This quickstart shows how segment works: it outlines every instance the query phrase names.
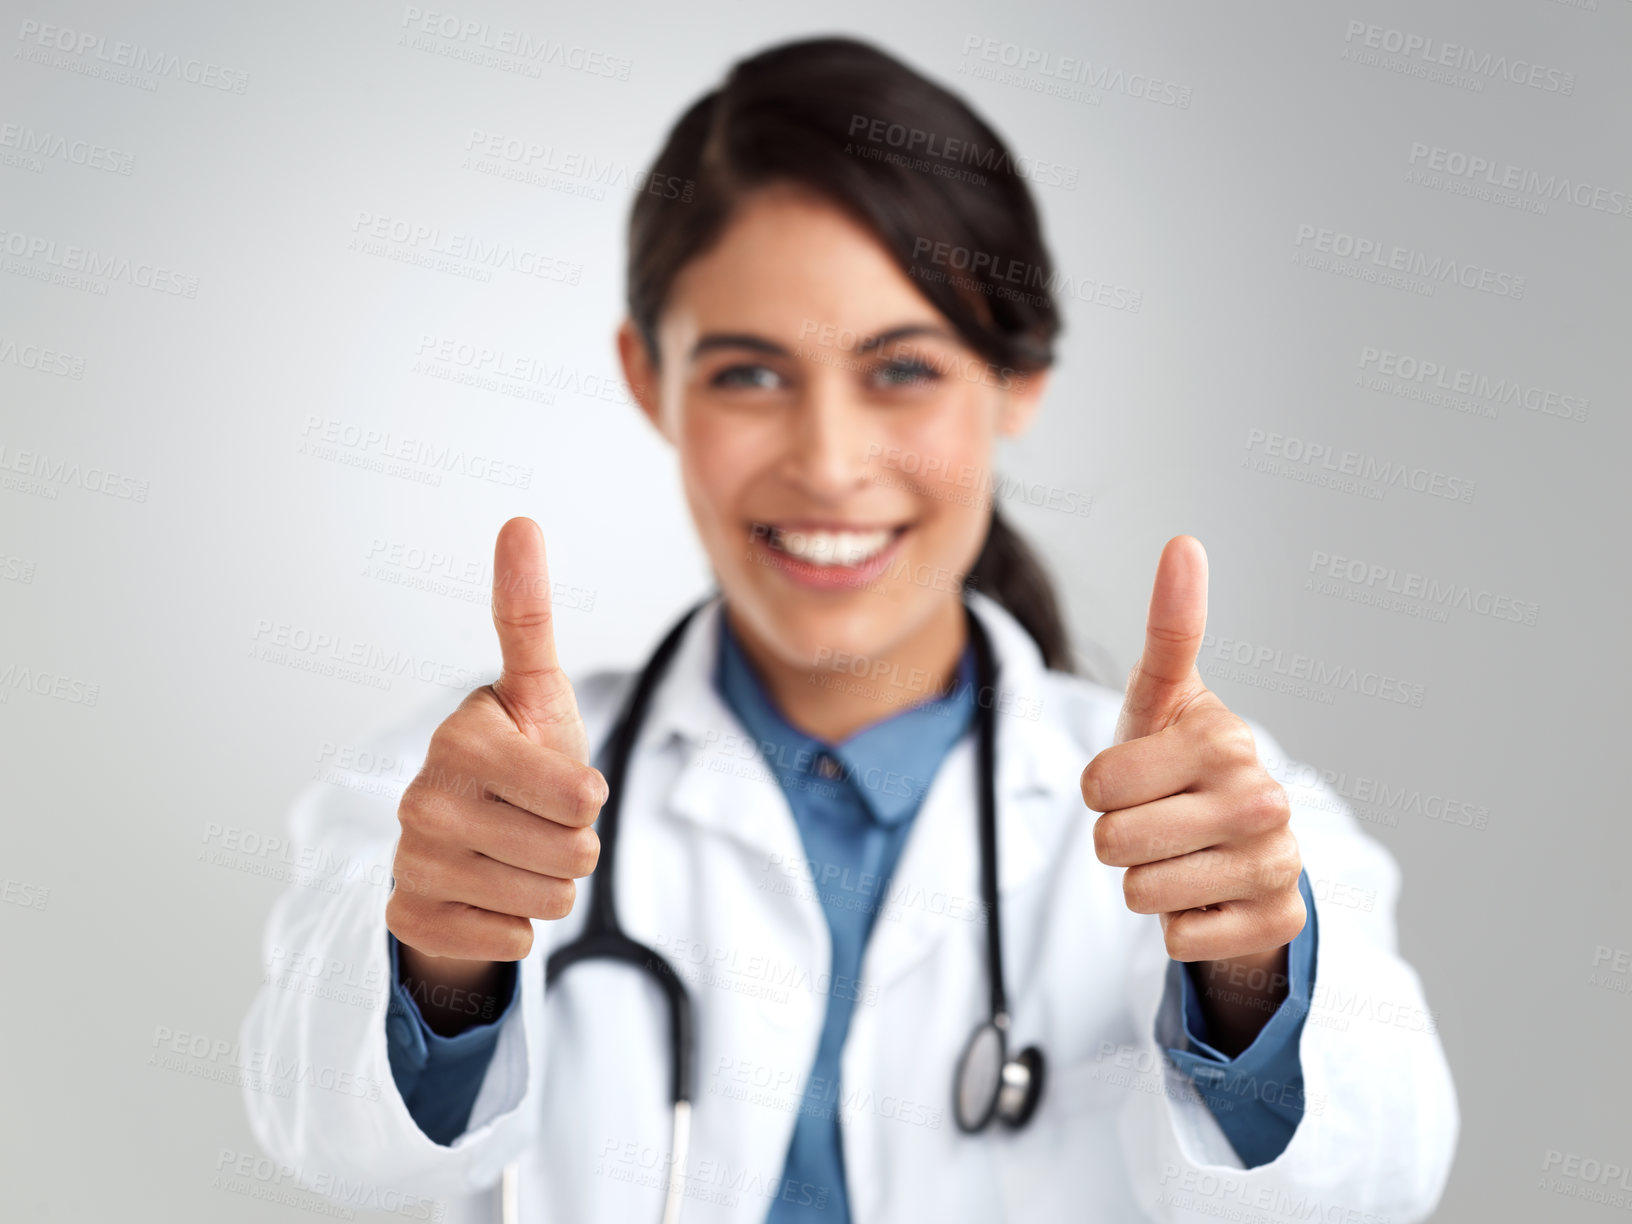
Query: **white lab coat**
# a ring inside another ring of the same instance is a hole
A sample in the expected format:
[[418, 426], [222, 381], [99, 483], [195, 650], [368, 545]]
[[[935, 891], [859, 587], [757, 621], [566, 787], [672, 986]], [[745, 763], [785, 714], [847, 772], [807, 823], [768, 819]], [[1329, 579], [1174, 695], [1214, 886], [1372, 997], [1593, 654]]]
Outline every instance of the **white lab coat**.
[[[636, 747], [623, 809], [616, 887], [623, 927], [679, 967], [695, 1003], [697, 1079], [684, 1219], [759, 1224], [777, 1193], [820, 1201], [831, 1189], [779, 1182], [831, 987], [858, 999], [837, 1088], [850, 1209], [856, 1224], [902, 1221], [1308, 1220], [1399, 1224], [1424, 1218], [1442, 1194], [1460, 1123], [1451, 1077], [1417, 975], [1395, 952], [1396, 863], [1310, 770], [1276, 768], [1293, 799], [1293, 824], [1318, 901], [1317, 993], [1299, 1047], [1308, 1105], [1287, 1149], [1270, 1164], [1244, 1171], [1205, 1104], [1158, 1050], [1180, 1039], [1158, 920], [1126, 910], [1119, 871], [1097, 861], [1078, 775], [1112, 741], [1121, 693], [1045, 668], [1025, 630], [993, 600], [972, 596], [1002, 666], [997, 727], [1000, 890], [1014, 1050], [1036, 1042], [1049, 1058], [1040, 1109], [1025, 1130], [962, 1135], [949, 1112], [954, 1063], [988, 1003], [969, 734], [952, 749], [927, 792], [866, 950], [859, 983], [828, 983], [829, 934], [786, 799], [711, 682], [719, 603], [697, 616], [655, 697]], [[544, 959], [581, 925], [588, 881], [568, 919], [535, 922], [535, 946], [521, 967], [519, 1008], [506, 1020], [464, 1136], [441, 1147], [416, 1128], [390, 1074], [383, 1011], [326, 992], [263, 984], [242, 1027], [242, 1046], [285, 1073], [288, 1089], [244, 1092], [257, 1140], [294, 1177], [352, 1204], [454, 1223], [498, 1218], [497, 1181], [506, 1162], [519, 1161], [522, 1220], [636, 1222], [660, 1218], [669, 1144], [667, 1015], [656, 987], [631, 967], [594, 961], [575, 967], [545, 999]], [[321, 955], [348, 980], [389, 981], [385, 912], [397, 797], [452, 702], [441, 702], [374, 745], [410, 764], [373, 789], [315, 781], [293, 807], [291, 841], [329, 882], [292, 884], [274, 906], [262, 945], [269, 962]], [[591, 744], [600, 744], [634, 671], [587, 676], [576, 685]], [[1285, 761], [1276, 741], [1252, 723], [1265, 762]]]

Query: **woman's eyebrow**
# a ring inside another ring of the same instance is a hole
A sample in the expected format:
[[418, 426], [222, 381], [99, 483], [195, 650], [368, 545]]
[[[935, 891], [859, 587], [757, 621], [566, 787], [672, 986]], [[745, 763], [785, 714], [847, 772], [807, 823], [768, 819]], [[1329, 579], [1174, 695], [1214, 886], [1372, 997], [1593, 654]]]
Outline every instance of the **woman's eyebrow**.
[[[913, 336], [934, 336], [955, 341], [956, 337], [946, 329], [934, 324], [920, 323], [902, 325], [874, 334], [859, 336], [853, 331], [829, 328], [818, 329], [817, 334], [824, 339], [849, 337], [855, 339], [855, 351], [860, 354], [901, 339]], [[790, 356], [790, 351], [779, 342], [751, 333], [706, 333], [695, 343], [690, 356], [693, 361], [707, 351], [722, 348], [745, 349], [777, 356]]]

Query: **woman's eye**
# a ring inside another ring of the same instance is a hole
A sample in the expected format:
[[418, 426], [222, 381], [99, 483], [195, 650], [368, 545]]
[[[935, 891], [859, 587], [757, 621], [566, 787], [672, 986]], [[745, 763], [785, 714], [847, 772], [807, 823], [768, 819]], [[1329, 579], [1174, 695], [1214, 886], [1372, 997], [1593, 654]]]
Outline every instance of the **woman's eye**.
[[940, 372], [934, 367], [924, 362], [915, 360], [900, 360], [886, 363], [875, 370], [875, 378], [882, 385], [890, 388], [929, 384], [939, 380]]
[[710, 380], [710, 385], [716, 387], [771, 390], [780, 386], [781, 380], [777, 372], [764, 365], [754, 364], [742, 364], [727, 367], [717, 372]]

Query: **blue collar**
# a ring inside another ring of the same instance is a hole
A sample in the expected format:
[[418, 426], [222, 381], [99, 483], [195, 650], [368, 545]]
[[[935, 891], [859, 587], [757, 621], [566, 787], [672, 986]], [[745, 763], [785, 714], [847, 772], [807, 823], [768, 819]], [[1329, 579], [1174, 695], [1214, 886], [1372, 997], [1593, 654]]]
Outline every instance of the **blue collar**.
[[[957, 682], [948, 693], [904, 708], [856, 732], [839, 744], [828, 744], [791, 726], [772, 700], [729, 625], [729, 619], [722, 608], [715, 687], [756, 742], [761, 755], [785, 789], [806, 788], [843, 777], [854, 786], [870, 816], [878, 823], [894, 826], [915, 814], [943, 758], [966, 730], [974, 710], [974, 661], [972, 644], [967, 644], [959, 661]], [[906, 684], [867, 679], [836, 670], [829, 674], [834, 683], [870, 684], [899, 693], [904, 704], [923, 694]]]

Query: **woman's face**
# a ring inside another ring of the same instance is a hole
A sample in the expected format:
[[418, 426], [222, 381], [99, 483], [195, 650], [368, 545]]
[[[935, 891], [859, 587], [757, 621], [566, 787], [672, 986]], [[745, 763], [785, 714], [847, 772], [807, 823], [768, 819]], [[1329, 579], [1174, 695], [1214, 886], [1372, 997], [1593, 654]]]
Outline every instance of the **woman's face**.
[[678, 451], [685, 492], [700, 538], [735, 617], [787, 666], [817, 669], [855, 664], [839, 656], [884, 660], [910, 654], [915, 635], [955, 625], [962, 579], [978, 555], [991, 514], [991, 465], [995, 436], [1024, 428], [1040, 395], [1042, 379], [994, 369], [967, 346], [867, 230], [816, 196], [776, 186], [744, 202], [716, 246], [687, 265], [675, 281], [658, 329], [661, 368], [653, 372], [631, 323], [618, 336], [626, 374], [648, 416]]

